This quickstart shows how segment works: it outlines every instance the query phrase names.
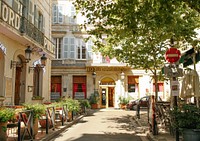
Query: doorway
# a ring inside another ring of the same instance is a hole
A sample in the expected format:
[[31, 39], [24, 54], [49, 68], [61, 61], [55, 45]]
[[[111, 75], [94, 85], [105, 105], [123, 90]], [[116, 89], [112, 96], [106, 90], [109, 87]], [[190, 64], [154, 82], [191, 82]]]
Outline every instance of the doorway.
[[100, 100], [101, 108], [105, 108], [114, 107], [115, 103], [115, 81], [112, 79], [108, 77], [105, 78], [100, 81]]
[[20, 87], [21, 83], [20, 85], [21, 78], [21, 74], [22, 70], [21, 67], [16, 67], [16, 71], [15, 86], [15, 90], [14, 103], [15, 105], [19, 105], [20, 103]]

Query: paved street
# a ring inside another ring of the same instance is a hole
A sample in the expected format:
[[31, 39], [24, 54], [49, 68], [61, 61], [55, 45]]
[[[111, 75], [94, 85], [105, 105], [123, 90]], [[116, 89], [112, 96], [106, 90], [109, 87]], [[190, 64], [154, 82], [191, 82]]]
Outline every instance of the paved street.
[[140, 130], [134, 122], [131, 122], [130, 117], [134, 115], [135, 115], [135, 111], [116, 110], [114, 109], [102, 109], [94, 112], [90, 111], [88, 115], [81, 119], [79, 123], [74, 125], [63, 132], [58, 135], [60, 136], [55, 137], [50, 141], [146, 141], [146, 138], [144, 133], [142, 133], [138, 134], [139, 129]]

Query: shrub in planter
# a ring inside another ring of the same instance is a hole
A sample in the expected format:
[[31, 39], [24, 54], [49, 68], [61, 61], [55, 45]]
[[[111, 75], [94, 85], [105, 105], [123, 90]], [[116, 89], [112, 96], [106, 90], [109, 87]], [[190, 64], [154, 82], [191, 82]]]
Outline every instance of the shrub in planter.
[[6, 141], [7, 139], [7, 135], [6, 133], [7, 129], [7, 124], [9, 120], [13, 120], [14, 118], [15, 113], [14, 109], [1, 107], [0, 110], [0, 140], [2, 141]]
[[89, 103], [90, 103], [92, 109], [97, 109], [98, 107], [98, 103], [100, 99], [99, 94], [98, 92], [93, 92], [95, 93], [92, 93], [89, 99]]
[[39, 103], [35, 104], [29, 104], [25, 103], [27, 104], [23, 104], [24, 108], [24, 110], [32, 110], [33, 114], [33, 135], [35, 136], [37, 134], [38, 130], [38, 123], [39, 117], [45, 114], [46, 106], [42, 104], [37, 104]]
[[[182, 133], [183, 133], [183, 137], [184, 141], [191, 141], [189, 140], [195, 141], [199, 141], [200, 139], [200, 109], [193, 105], [191, 105], [185, 104], [181, 106], [183, 107], [175, 107], [170, 113], [174, 122], [173, 123], [173, 127], [175, 128], [179, 128]], [[175, 119], [177, 120], [174, 120]]]
[[90, 106], [89, 100], [85, 99], [81, 100], [79, 100], [80, 105], [81, 109], [81, 114], [82, 112], [85, 113], [85, 109], [87, 108], [91, 108], [91, 104]]
[[68, 121], [74, 120], [73, 119], [73, 114], [79, 112], [80, 110], [80, 104], [78, 100], [75, 100], [71, 98], [67, 98], [63, 100], [64, 104], [67, 104], [68, 114], [68, 119], [69, 117]]

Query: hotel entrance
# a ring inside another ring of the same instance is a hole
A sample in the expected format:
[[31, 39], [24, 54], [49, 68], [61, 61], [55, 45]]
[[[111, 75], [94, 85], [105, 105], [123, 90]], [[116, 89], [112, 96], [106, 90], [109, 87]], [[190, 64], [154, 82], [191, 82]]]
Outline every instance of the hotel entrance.
[[114, 104], [115, 100], [115, 83], [113, 79], [109, 78], [105, 78], [101, 80], [100, 87], [100, 100], [101, 108], [105, 108], [114, 107], [115, 103]]

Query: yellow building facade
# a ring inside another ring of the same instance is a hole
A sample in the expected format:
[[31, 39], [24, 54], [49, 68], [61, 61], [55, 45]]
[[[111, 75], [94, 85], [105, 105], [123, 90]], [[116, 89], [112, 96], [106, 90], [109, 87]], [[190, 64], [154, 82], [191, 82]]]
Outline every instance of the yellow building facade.
[[53, 59], [55, 51], [55, 47], [51, 40], [51, 1], [25, 0], [0, 0], [0, 93], [1, 105], [20, 105], [23, 103], [31, 103], [40, 102], [38, 100], [50, 100], [50, 89], [51, 67], [51, 60]]

